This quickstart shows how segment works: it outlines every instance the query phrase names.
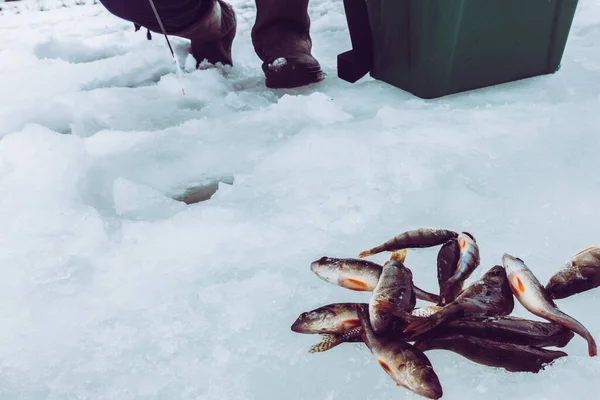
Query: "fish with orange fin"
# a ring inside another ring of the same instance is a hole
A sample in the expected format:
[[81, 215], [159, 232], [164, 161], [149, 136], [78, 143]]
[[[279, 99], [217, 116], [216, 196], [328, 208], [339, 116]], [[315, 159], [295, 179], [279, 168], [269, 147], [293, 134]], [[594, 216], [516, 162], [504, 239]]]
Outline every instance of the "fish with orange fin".
[[412, 322], [405, 328], [404, 333], [408, 333], [413, 338], [426, 332], [444, 323], [461, 318], [472, 316], [501, 316], [510, 314], [514, 307], [514, 300], [505, 270], [502, 266], [496, 265], [486, 272], [480, 279], [469, 286], [453, 301], [434, 314], [426, 318], [422, 318]]
[[[369, 303], [333, 303], [305, 312], [301, 313], [291, 326], [291, 330], [296, 333], [305, 334], [340, 335], [348, 332], [358, 327], [360, 330], [360, 323], [357, 311], [357, 306], [362, 305], [368, 307]], [[405, 315], [404, 318], [396, 317], [392, 322], [390, 329], [391, 332], [397, 333], [401, 332], [410, 322], [418, 317], [411, 315]]]
[[363, 258], [377, 254], [386, 251], [396, 251], [409, 248], [422, 248], [431, 247], [443, 244], [449, 240], [458, 236], [458, 233], [450, 230], [430, 228], [421, 228], [405, 232], [389, 240], [382, 244], [371, 249], [360, 252], [358, 258]]
[[405, 341], [376, 335], [371, 326], [367, 307], [360, 305], [357, 309], [363, 331], [362, 337], [364, 342], [385, 372], [395, 381], [397, 386], [401, 386], [424, 397], [437, 400], [443, 396], [442, 386], [429, 360], [424, 353]]
[[377, 285], [373, 291], [369, 305], [370, 322], [373, 330], [377, 334], [384, 332], [389, 326], [391, 318], [389, 314], [385, 313], [381, 313], [374, 308], [379, 300], [386, 300], [396, 305], [397, 309], [402, 310], [409, 315], [411, 310], [416, 306], [416, 297], [413, 288], [412, 272], [401, 263], [405, 258], [406, 249], [402, 251], [393, 253], [389, 261], [384, 268]]
[[310, 311], [301, 313], [291, 327], [292, 332], [306, 334], [339, 334], [360, 326], [360, 322], [356, 308], [359, 303], [332, 303]]
[[521, 259], [504, 253], [503, 258], [503, 265], [506, 271], [511, 288], [515, 296], [524, 307], [533, 314], [540, 317], [560, 324], [570, 329], [585, 339], [588, 343], [588, 353], [591, 358], [597, 355], [597, 346], [594, 338], [590, 332], [577, 320], [561, 311], [547, 293], [537, 278]]
[[[341, 258], [323, 257], [318, 260], [312, 262], [310, 267], [311, 271], [324, 281], [355, 291], [373, 292], [378, 283], [384, 267], [379, 264], [366, 260], [347, 258]], [[414, 285], [415, 294], [418, 299], [435, 303], [439, 303], [439, 296], [428, 292]], [[395, 257], [401, 256], [406, 258], [406, 250], [397, 253]], [[402, 258], [399, 261], [404, 262]]]
[[370, 261], [350, 258], [343, 258], [323, 257], [311, 263], [310, 267], [311, 271], [321, 279], [329, 283], [335, 284], [348, 289], [356, 291], [373, 291], [377, 284], [382, 271], [382, 266], [376, 263]]
[[575, 294], [581, 293], [600, 286], [600, 247], [595, 246], [585, 249], [574, 256], [565, 264], [561, 270], [551, 277], [545, 287], [546, 291], [551, 298], [556, 299], [563, 299]]
[[447, 336], [429, 338], [416, 341], [414, 345], [423, 352], [434, 350], [448, 350], [456, 353], [476, 363], [488, 366], [503, 368], [508, 371], [515, 372], [530, 372], [537, 373], [550, 363], [559, 358], [567, 356], [566, 352], [545, 349], [528, 345], [509, 343], [496, 340], [459, 334], [455, 334]]
[[[327, 351], [343, 343], [350, 342], [362, 342], [362, 329], [358, 315], [357, 308], [361, 304], [368, 307], [368, 303], [333, 303], [310, 311], [301, 313], [291, 327], [291, 331], [302, 334], [319, 334], [323, 337], [320, 342], [314, 345], [309, 349], [309, 353], [315, 353]], [[395, 333], [401, 332], [408, 323], [406, 320], [396, 319], [390, 325], [390, 331]]]
[[[457, 239], [449, 239], [440, 249], [437, 256], [437, 270], [438, 282], [440, 290], [455, 273], [460, 260], [460, 250]], [[446, 292], [444, 294], [436, 304], [441, 305], [447, 304], [453, 301], [461, 290], [462, 290], [464, 281], [457, 281], [456, 284], [446, 288]]]
[[455, 335], [471, 336], [508, 343], [540, 347], [546, 347], [550, 346], [563, 347], [567, 345], [574, 336], [573, 332], [561, 325], [553, 322], [547, 322], [535, 321], [512, 316], [505, 316], [501, 317], [471, 317], [448, 322], [418, 337], [418, 341], [428, 338], [440, 338]]
[[[496, 340], [509, 343], [542, 347], [550, 346], [563, 347], [567, 345], [574, 336], [573, 332], [561, 325], [553, 322], [540, 322], [507, 315], [499, 317], [475, 316], [463, 318], [447, 322], [413, 339], [422, 340], [432, 337], [436, 338], [454, 335], [464, 335]], [[389, 313], [405, 321], [411, 322], [434, 314], [444, 308], [437, 306], [430, 306], [412, 310], [410, 318], [406, 318], [403, 311], [397, 312], [394, 304], [386, 301], [379, 301], [375, 308], [380, 311]]]
[[[306, 334], [319, 334], [323, 337], [320, 342], [314, 345], [309, 349], [309, 353], [315, 353], [327, 351], [343, 343], [350, 342], [362, 342], [362, 327], [358, 323], [359, 319], [357, 310], [357, 306], [362, 305], [369, 307], [367, 303], [333, 303], [307, 312], [303, 312], [292, 325], [291, 330], [297, 333]], [[419, 315], [430, 313], [429, 307], [421, 307], [423, 308], [414, 309], [409, 316], [404, 315], [404, 318], [397, 318], [392, 321], [388, 334], [398, 337], [409, 322], [417, 319]]]
[[452, 299], [462, 288], [463, 282], [471, 276], [480, 263], [479, 249], [475, 239], [469, 232], [463, 232], [457, 237], [457, 242], [459, 249], [459, 260], [453, 275], [442, 284], [440, 290], [440, 296], [444, 302], [444, 300]]

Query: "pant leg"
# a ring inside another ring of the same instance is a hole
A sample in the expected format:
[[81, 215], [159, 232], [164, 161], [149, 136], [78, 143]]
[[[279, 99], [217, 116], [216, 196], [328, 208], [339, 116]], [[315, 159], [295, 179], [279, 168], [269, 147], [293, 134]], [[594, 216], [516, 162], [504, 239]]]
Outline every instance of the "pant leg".
[[[164, 27], [168, 34], [179, 32], [188, 28], [196, 21], [200, 20], [208, 11], [212, 5], [212, 1], [204, 0], [153, 0]], [[109, 12], [125, 20], [135, 23], [155, 32], [162, 32], [149, 0], [99, 0]]]
[[308, 14], [308, 6], [309, 0], [256, 0], [257, 15], [251, 34], [256, 53], [264, 61], [270, 60], [274, 58], [289, 56], [301, 53], [309, 54], [312, 46], [310, 35], [310, 18]]

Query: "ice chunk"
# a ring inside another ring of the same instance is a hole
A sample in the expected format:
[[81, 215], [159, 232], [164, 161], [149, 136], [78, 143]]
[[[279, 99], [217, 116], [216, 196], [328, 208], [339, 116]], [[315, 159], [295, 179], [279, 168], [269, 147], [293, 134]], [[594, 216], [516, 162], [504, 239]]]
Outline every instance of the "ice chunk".
[[115, 208], [116, 214], [124, 218], [141, 219], [156, 219], [165, 216], [170, 216], [176, 212], [184, 210], [185, 206], [155, 189], [135, 183], [123, 178], [119, 178], [114, 181], [113, 192]]

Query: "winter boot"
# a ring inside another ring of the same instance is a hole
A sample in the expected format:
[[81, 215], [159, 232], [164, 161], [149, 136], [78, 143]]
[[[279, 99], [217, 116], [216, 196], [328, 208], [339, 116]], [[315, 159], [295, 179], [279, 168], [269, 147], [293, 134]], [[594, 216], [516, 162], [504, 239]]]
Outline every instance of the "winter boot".
[[204, 59], [212, 64], [221, 63], [227, 65], [233, 65], [232, 54], [232, 45], [236, 32], [236, 18], [235, 13], [230, 5], [221, 0], [212, 0], [213, 4], [208, 13], [201, 19], [188, 28], [182, 31], [172, 34], [183, 37], [191, 40], [191, 53], [197, 61], [197, 67]]
[[312, 45], [310, 34], [310, 21], [308, 13], [308, 0], [256, 0], [257, 10], [257, 16], [252, 32], [252, 40], [257, 55], [263, 61], [262, 68], [265, 74], [267, 88], [293, 88], [318, 82], [324, 79], [325, 75], [322, 71], [319, 62], [311, 55]]

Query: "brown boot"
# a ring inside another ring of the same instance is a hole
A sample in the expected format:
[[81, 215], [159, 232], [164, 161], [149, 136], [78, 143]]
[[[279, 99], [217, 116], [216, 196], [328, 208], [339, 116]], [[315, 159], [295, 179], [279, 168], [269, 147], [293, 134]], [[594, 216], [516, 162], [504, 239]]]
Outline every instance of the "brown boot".
[[311, 55], [312, 43], [310, 35], [310, 20], [308, 14], [308, 0], [256, 0], [257, 10], [256, 22], [252, 30], [252, 40], [257, 55], [263, 61], [262, 68], [265, 74], [267, 88], [293, 88], [318, 82], [324, 79], [325, 75], [322, 71], [319, 62]]
[[230, 5], [221, 0], [213, 0], [213, 5], [208, 13], [201, 19], [185, 30], [173, 34], [191, 40], [191, 53], [197, 61], [197, 67], [204, 59], [213, 64], [220, 62], [225, 65], [232, 65], [232, 43], [236, 34], [236, 18], [235, 13]]

